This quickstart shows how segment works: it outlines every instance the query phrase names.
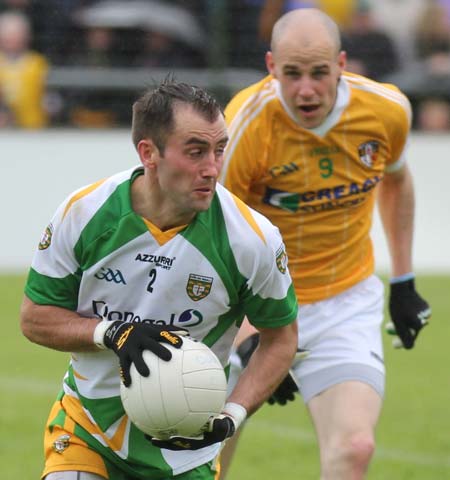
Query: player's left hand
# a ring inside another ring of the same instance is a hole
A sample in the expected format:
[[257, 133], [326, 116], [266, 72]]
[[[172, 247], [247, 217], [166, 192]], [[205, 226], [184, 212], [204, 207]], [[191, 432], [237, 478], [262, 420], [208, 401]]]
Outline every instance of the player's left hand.
[[[267, 402], [271, 405], [276, 403], [280, 405], [285, 405], [289, 401], [295, 401], [295, 393], [299, 391], [299, 388], [295, 380], [293, 372], [289, 371], [285, 378], [281, 382], [276, 389], [268, 399]], [[309, 355], [309, 350], [298, 348], [296, 353], [294, 362], [305, 358]]]
[[188, 437], [174, 436], [167, 440], [161, 440], [154, 437], [146, 437], [151, 440], [152, 444], [160, 448], [179, 451], [186, 450], [197, 450], [216, 443], [221, 442], [230, 437], [235, 433], [237, 427], [233, 418], [225, 413], [220, 414], [211, 418], [208, 423], [205, 431], [201, 437], [190, 438]]
[[394, 347], [399, 348], [412, 349], [421, 329], [428, 324], [428, 320], [431, 316], [431, 309], [428, 303], [416, 292], [415, 287], [414, 278], [399, 282], [390, 284], [389, 311], [393, 324], [386, 324], [386, 331], [390, 334], [399, 336], [393, 342]]
[[299, 391], [297, 384], [294, 379], [290, 372], [281, 382], [276, 389], [268, 399], [267, 402], [271, 405], [277, 403], [281, 405], [285, 405], [289, 401], [295, 401], [295, 393]]

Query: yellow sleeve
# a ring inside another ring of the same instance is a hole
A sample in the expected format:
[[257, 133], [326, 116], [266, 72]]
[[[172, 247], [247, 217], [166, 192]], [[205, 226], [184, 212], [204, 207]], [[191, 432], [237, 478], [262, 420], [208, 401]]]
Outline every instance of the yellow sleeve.
[[395, 101], [392, 101], [389, 107], [389, 114], [384, 113], [381, 118], [385, 119], [386, 132], [390, 141], [391, 149], [391, 154], [387, 161], [387, 166], [394, 164], [399, 160], [404, 150], [410, 131], [412, 119], [412, 111], [410, 103], [408, 99], [398, 88], [391, 85], [384, 85], [395, 92]]

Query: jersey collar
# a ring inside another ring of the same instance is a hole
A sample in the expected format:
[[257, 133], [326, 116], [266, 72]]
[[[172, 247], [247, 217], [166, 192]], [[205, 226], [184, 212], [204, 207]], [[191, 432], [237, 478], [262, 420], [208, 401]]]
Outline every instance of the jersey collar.
[[[338, 122], [344, 110], [349, 103], [350, 97], [350, 89], [348, 83], [342, 75], [338, 85], [335, 105], [323, 123], [317, 127], [308, 130], [318, 136], [324, 137], [330, 129], [332, 129]], [[289, 108], [282, 95], [279, 82], [275, 79], [275, 86], [277, 95], [284, 109], [291, 119], [298, 125], [298, 121], [295, 116]]]

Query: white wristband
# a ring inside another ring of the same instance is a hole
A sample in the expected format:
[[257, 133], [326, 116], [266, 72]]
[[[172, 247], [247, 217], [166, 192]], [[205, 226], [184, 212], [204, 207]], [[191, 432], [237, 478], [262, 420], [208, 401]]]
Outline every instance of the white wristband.
[[227, 414], [227, 415], [231, 416], [234, 421], [236, 430], [237, 430], [242, 423], [247, 417], [247, 410], [242, 405], [235, 403], [231, 402], [227, 402], [223, 409], [223, 413]]
[[101, 349], [105, 349], [107, 348], [104, 343], [104, 336], [106, 331], [111, 325], [111, 321], [103, 320], [99, 322], [95, 328], [93, 336], [93, 341], [97, 347]]

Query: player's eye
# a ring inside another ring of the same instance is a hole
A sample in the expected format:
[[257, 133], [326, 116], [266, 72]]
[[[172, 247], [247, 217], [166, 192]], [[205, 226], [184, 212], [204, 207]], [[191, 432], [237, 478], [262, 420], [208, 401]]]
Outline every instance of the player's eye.
[[188, 151], [188, 155], [192, 157], [199, 157], [203, 154], [203, 150], [199, 148], [195, 148]]
[[318, 79], [322, 78], [327, 75], [328, 75], [328, 71], [320, 70], [316, 71], [315, 70], [312, 74], [313, 78], [318, 78]]

